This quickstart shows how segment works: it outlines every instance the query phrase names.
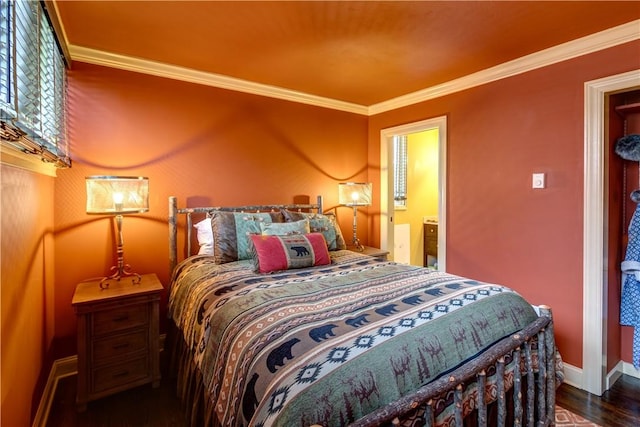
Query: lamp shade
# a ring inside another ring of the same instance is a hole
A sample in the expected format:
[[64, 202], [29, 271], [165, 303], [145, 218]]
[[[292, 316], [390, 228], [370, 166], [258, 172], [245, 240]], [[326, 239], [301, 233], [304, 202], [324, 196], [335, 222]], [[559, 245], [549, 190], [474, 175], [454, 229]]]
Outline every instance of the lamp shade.
[[340, 183], [338, 187], [339, 193], [339, 202], [341, 205], [354, 206], [367, 206], [371, 205], [372, 199], [372, 183], [365, 183], [347, 182], [345, 183]]
[[145, 212], [149, 210], [148, 194], [149, 194], [148, 183], [148, 177], [106, 176], [90, 176], [86, 178], [86, 212], [89, 214], [117, 214], [140, 213]]

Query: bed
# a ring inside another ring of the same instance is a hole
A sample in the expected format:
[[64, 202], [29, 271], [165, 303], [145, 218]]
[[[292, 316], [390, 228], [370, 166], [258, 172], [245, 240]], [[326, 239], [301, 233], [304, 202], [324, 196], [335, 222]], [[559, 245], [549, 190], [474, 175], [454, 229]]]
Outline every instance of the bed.
[[[176, 197], [169, 197], [170, 268], [172, 272], [168, 308], [172, 362], [178, 392], [193, 426], [336, 426], [425, 425], [429, 426], [496, 425], [554, 425], [555, 389], [562, 380], [562, 362], [556, 350], [551, 311], [547, 306], [534, 307], [511, 289], [426, 268], [405, 265], [347, 250], [334, 216], [323, 213], [321, 196], [312, 204], [224, 207], [178, 208]], [[184, 238], [183, 250], [178, 251], [178, 235]], [[185, 233], [179, 233], [178, 225], [185, 225]]]

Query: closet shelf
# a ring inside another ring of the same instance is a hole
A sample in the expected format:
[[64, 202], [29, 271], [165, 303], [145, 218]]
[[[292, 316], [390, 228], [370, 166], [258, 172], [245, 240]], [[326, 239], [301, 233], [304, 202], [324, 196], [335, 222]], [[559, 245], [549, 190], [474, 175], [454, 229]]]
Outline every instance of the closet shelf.
[[633, 114], [640, 113], [640, 102], [636, 103], [628, 104], [624, 105], [620, 105], [615, 107], [615, 111], [624, 117], [628, 115]]

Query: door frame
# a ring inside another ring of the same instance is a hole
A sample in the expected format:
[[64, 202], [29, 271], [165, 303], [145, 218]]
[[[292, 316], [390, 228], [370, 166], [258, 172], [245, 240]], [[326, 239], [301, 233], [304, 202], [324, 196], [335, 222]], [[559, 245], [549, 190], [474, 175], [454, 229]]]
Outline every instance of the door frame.
[[607, 144], [606, 121], [608, 94], [640, 87], [640, 69], [591, 81], [585, 83], [584, 151], [583, 256], [583, 330], [582, 389], [599, 396], [609, 387], [607, 368], [607, 324], [609, 320], [605, 303], [608, 297], [608, 284], [606, 280], [606, 267], [605, 260], [608, 256], [604, 240], [606, 235], [605, 220], [608, 213], [607, 204], [608, 193], [605, 192], [605, 179], [606, 163], [605, 148]]
[[446, 271], [446, 218], [446, 186], [447, 121], [446, 115], [384, 129], [380, 131], [380, 179], [381, 188], [380, 211], [380, 242], [381, 248], [389, 251], [391, 260], [393, 259], [394, 223], [394, 202], [393, 197], [394, 181], [393, 147], [392, 138], [396, 135], [405, 135], [438, 128], [438, 267], [439, 271]]

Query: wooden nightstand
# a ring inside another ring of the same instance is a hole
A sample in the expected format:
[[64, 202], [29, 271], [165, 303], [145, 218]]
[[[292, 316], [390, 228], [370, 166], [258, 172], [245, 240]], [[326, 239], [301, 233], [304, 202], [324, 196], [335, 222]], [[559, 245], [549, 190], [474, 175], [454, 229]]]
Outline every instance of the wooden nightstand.
[[389, 251], [367, 246], [364, 246], [362, 251], [357, 250], [354, 246], [348, 246], [347, 249], [351, 251], [374, 257], [379, 258], [386, 260], [389, 253]]
[[109, 288], [100, 289], [99, 280], [77, 284], [72, 301], [73, 308], [77, 316], [77, 349], [78, 355], [77, 398], [76, 403], [79, 411], [85, 410], [88, 402], [127, 389], [151, 382], [154, 388], [159, 386], [160, 380], [159, 353], [159, 300], [163, 287], [155, 274], [142, 275], [141, 283], [133, 284], [130, 276], [119, 281], [110, 281]]
[[424, 236], [424, 258], [423, 267], [432, 267], [437, 264], [438, 248], [438, 224], [434, 222], [427, 222], [423, 224]]

